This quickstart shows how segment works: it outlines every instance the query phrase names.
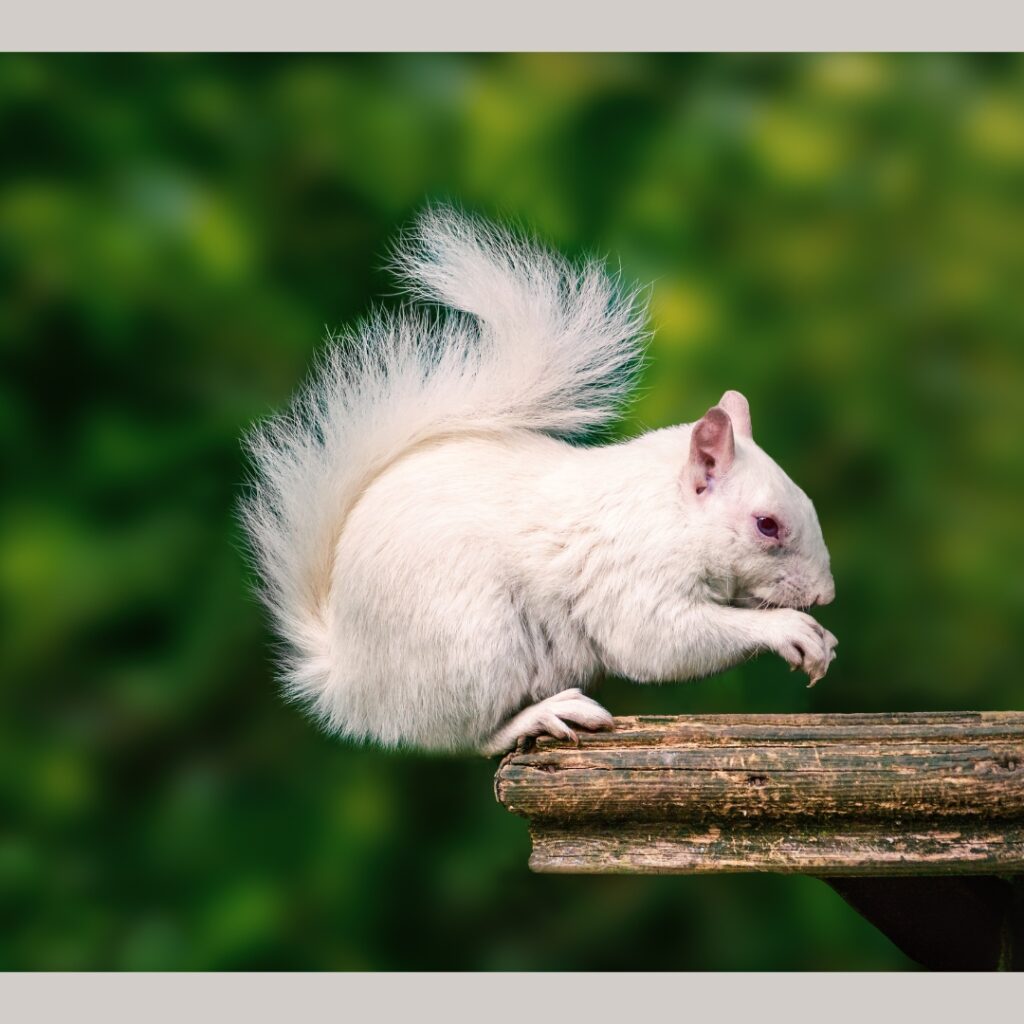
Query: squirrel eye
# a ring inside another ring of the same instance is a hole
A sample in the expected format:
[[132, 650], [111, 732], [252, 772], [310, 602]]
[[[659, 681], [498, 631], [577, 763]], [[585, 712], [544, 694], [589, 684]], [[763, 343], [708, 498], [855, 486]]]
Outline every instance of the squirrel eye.
[[771, 538], [777, 538], [779, 533], [779, 526], [776, 520], [771, 517], [756, 517], [756, 524], [759, 531], [762, 535]]

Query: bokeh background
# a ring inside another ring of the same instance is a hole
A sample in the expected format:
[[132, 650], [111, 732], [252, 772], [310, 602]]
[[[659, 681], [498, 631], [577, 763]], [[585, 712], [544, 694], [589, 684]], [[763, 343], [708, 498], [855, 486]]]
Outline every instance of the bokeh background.
[[820, 883], [803, 877], [609, 878], [531, 876], [526, 827], [492, 799], [493, 761], [377, 753], [328, 738], [280, 698], [234, 510], [246, 477], [240, 433], [289, 399], [330, 329], [397, 297], [385, 265], [386, 245], [426, 200], [452, 199], [484, 215], [526, 225], [568, 254], [608, 253], [630, 279], [653, 281], [651, 365], [622, 433], [695, 419], [728, 387], [750, 396], [757, 439], [814, 498], [832, 552], [839, 597], [819, 618], [841, 638], [840, 658], [814, 691], [770, 657], [704, 682], [644, 689], [611, 680], [598, 695], [614, 712], [859, 711], [1021, 708], [1024, 634], [1024, 64], [1020, 57], [918, 55], [730, 56], [60, 56], [0, 57], [0, 908], [0, 967], [11, 969], [912, 969], [910, 962]]

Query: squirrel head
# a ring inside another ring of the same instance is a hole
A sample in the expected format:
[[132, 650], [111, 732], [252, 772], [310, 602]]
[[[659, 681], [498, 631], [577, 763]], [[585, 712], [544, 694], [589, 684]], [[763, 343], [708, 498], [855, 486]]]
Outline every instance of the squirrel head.
[[709, 566], [712, 585], [723, 600], [742, 606], [806, 607], [830, 602], [835, 594], [827, 549], [814, 508], [809, 498], [753, 440], [749, 403], [741, 393], [730, 390], [693, 426], [687, 463], [682, 476], [684, 500], [693, 507], [712, 538], [713, 565]]

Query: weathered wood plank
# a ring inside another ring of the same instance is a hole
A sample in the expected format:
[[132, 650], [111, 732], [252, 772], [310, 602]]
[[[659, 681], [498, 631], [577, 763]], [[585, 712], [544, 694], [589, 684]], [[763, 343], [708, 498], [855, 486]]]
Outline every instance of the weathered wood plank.
[[612, 828], [568, 828], [563, 825], [532, 824], [533, 851], [529, 862], [532, 870], [545, 873], [622, 874], [695, 874], [751, 872], [824, 875], [989, 875], [1024, 872], [1024, 827], [1014, 825], [1006, 829], [949, 827], [944, 830], [903, 829], [886, 835], [873, 826], [849, 829], [805, 827], [765, 828], [746, 824], [693, 826], [657, 823], [652, 826], [625, 824]]
[[[944, 740], [952, 743], [999, 737], [1020, 738], [1024, 731], [1024, 712], [974, 712], [968, 713], [836, 714], [681, 716], [633, 716], [616, 718], [616, 731], [585, 735], [582, 739], [587, 748], [676, 746], [691, 743], [704, 747], [722, 743], [733, 745], [751, 742], [772, 745], [804, 743], [822, 744], [852, 740], [858, 743], [875, 738], [889, 743]], [[565, 743], [550, 737], [540, 737], [535, 744], [535, 750], [564, 749]]]
[[797, 768], [784, 755], [728, 757], [725, 763], [709, 756], [705, 765], [675, 761], [662, 767], [629, 768], [562, 766], [553, 771], [533, 766], [509, 766], [499, 783], [500, 799], [510, 810], [535, 820], [612, 821], [699, 821], [760, 817], [771, 819], [865, 818], [880, 820], [923, 818], [935, 819], [973, 817], [1018, 819], [1024, 815], [1024, 772], [1000, 766], [1000, 755], [990, 751], [976, 758], [922, 756], [916, 759], [904, 758], [899, 765], [885, 766], [877, 752], [865, 757], [863, 765], [851, 753], [816, 770], [803, 759]]
[[505, 758], [496, 776], [496, 796], [507, 808], [529, 819], [535, 844], [531, 865], [536, 871], [649, 872], [775, 871], [832, 874], [1014, 873], [1024, 870], [1024, 712], [880, 715], [691, 716], [617, 718], [615, 732], [582, 735], [579, 747], [546, 738]]

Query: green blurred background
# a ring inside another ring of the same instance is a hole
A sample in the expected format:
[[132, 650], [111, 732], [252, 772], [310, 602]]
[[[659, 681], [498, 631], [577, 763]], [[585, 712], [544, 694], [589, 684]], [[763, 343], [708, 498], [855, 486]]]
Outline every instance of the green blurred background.
[[858, 711], [1020, 708], [1024, 641], [1024, 60], [997, 56], [8, 56], [0, 59], [0, 677], [0, 967], [24, 969], [908, 969], [914, 965], [818, 882], [800, 877], [606, 878], [531, 876], [526, 825], [493, 802], [491, 761], [378, 753], [333, 741], [281, 700], [270, 673], [270, 640], [247, 567], [234, 510], [246, 473], [238, 437], [249, 424], [281, 406], [304, 375], [326, 332], [396, 296], [384, 265], [387, 244], [426, 200], [453, 199], [475, 212], [527, 225], [568, 254], [609, 253], [631, 280], [654, 280], [652, 361], [624, 432], [695, 419], [728, 387], [750, 396], [757, 439], [814, 498], [831, 549], [839, 597], [819, 618], [841, 638], [840, 656], [823, 684], [811, 690], [768, 657], [709, 681], [656, 688], [608, 682], [598, 695], [613, 712]]

